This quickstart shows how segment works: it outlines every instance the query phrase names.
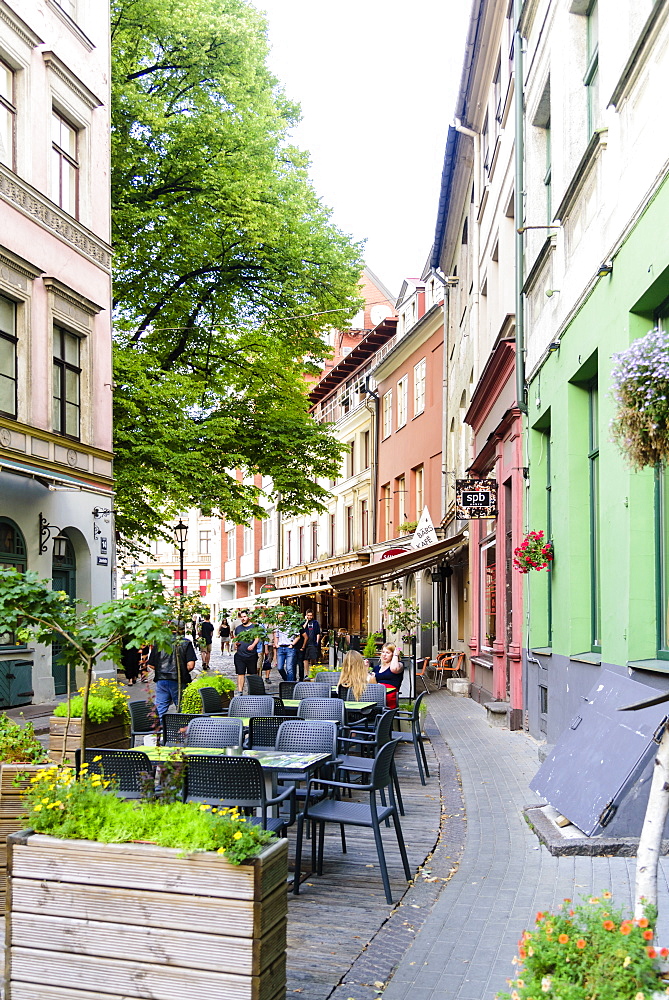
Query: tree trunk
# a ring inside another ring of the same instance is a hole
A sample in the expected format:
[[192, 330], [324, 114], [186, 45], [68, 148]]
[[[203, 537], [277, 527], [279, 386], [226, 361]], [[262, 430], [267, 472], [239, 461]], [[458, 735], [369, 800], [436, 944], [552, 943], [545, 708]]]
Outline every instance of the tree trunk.
[[657, 906], [657, 885], [658, 867], [663, 831], [669, 807], [669, 724], [665, 729], [655, 757], [655, 764], [644, 823], [639, 841], [637, 856], [635, 898], [635, 918], [639, 919], [644, 916], [644, 910], [647, 905]]
[[84, 763], [84, 753], [85, 747], [87, 718], [89, 694], [92, 680], [92, 672], [95, 661], [95, 657], [87, 657], [88, 662], [84, 667], [86, 673], [83, 693], [82, 698], [82, 717], [80, 742], [81, 754], [81, 762]]

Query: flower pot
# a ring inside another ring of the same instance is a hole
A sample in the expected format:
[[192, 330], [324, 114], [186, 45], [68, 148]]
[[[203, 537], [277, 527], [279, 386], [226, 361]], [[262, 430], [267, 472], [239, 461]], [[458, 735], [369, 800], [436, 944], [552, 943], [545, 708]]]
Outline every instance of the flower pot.
[[4, 1000], [91, 1000], [98, 997], [100, 983], [114, 984], [110, 999], [192, 1000], [285, 1000], [285, 985], [287, 840], [276, 841], [245, 865], [231, 865], [221, 854], [204, 852], [183, 856], [180, 851], [147, 844], [104, 844], [93, 841], [64, 840], [23, 831], [10, 837]]
[[22, 792], [30, 783], [30, 777], [48, 764], [8, 763], [3, 762], [0, 766], [0, 910], [4, 910], [7, 879], [7, 836], [24, 828], [25, 819], [19, 818], [25, 815], [26, 809], [22, 799]]
[[[117, 715], [103, 723], [94, 723], [89, 720], [86, 725], [86, 747], [130, 748], [129, 724], [126, 715]], [[66, 717], [50, 716], [49, 755], [51, 760], [60, 763], [65, 737]], [[65, 752], [64, 762], [73, 763], [75, 751], [79, 748], [80, 743], [82, 719], [74, 716], [70, 721]]]

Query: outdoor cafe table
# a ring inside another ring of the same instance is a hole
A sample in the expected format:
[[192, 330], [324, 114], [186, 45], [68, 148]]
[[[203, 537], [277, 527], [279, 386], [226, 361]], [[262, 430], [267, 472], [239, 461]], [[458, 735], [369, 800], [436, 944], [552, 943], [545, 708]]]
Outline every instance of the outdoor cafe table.
[[[344, 701], [345, 711], [346, 713], [355, 711], [363, 713], [376, 707], [377, 703], [368, 701], [364, 702], [348, 701]], [[297, 710], [300, 704], [300, 700], [288, 699], [282, 699], [284, 708]]]

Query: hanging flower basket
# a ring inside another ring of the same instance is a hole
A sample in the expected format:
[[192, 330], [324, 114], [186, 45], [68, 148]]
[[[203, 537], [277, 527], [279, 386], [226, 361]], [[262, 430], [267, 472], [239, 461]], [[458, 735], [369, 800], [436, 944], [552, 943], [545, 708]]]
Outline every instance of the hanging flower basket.
[[645, 336], [635, 341], [624, 351], [613, 355], [612, 392], [618, 409], [610, 427], [614, 438], [632, 465], [637, 468], [655, 465], [669, 456], [669, 332], [655, 329]]
[[543, 531], [529, 531], [519, 546], [515, 548], [513, 563], [514, 567], [524, 574], [528, 573], [532, 570], [549, 569], [553, 558], [553, 542], [545, 539]]

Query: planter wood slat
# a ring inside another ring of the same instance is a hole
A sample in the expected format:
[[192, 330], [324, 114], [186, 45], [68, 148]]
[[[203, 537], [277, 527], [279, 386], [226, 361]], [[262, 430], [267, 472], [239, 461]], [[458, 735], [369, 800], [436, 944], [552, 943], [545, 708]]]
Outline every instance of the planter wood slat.
[[[130, 748], [129, 724], [125, 716], [116, 716], [111, 719], [101, 723], [95, 723], [88, 721], [86, 727], [86, 744], [87, 748], [103, 747], [108, 748]], [[67, 721], [64, 717], [50, 716], [49, 755], [51, 761], [60, 762], [65, 740], [65, 732]], [[70, 722], [65, 751], [65, 762], [72, 762], [74, 758], [74, 752], [79, 749], [81, 733], [81, 718], [73, 717]]]
[[22, 797], [22, 793], [30, 784], [31, 777], [46, 765], [24, 763], [18, 764], [3, 762], [0, 766], [0, 911], [4, 911], [7, 880], [7, 836], [22, 829], [25, 825], [25, 820], [21, 818], [27, 812]]
[[[220, 899], [209, 896], [192, 898], [186, 895], [166, 892], [152, 892], [149, 899], [143, 890], [114, 888], [114, 903], [122, 912], [132, 913], [132, 925], [150, 924], [154, 927], [178, 929], [189, 927], [200, 929], [219, 928], [228, 936], [237, 938], [260, 937], [286, 917], [286, 885], [281, 885], [261, 901]], [[12, 877], [12, 898], [14, 911], [56, 916], [66, 913], [74, 918], [103, 921], [109, 919], [109, 888], [102, 886], [80, 885]]]
[[[181, 856], [179, 851], [153, 845], [119, 844], [61, 840], [24, 831], [9, 838], [6, 940], [5, 1000], [116, 1000], [175, 1000], [285, 1000], [285, 982], [287, 841], [277, 841], [245, 865], [231, 866], [221, 854], [204, 852]], [[101, 984], [113, 991], [100, 994]], [[237, 912], [243, 919], [231, 926]]]

